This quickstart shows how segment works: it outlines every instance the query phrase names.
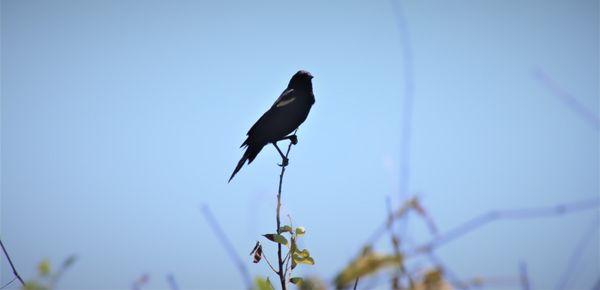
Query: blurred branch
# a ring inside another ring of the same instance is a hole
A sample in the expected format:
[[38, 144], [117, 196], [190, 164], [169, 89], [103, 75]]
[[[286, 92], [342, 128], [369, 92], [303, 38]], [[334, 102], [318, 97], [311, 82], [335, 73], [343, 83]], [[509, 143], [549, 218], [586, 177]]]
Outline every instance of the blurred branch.
[[[390, 197], [387, 197], [386, 201], [386, 205], [388, 213], [388, 219], [387, 226], [390, 236], [390, 238], [395, 257], [399, 260], [401, 260], [402, 256], [400, 248], [400, 240], [398, 236], [394, 232], [393, 224], [395, 220]], [[408, 279], [410, 289], [414, 289], [414, 283], [409, 273], [407, 272], [403, 262], [400, 262], [398, 266], [398, 271], [393, 275], [392, 282], [392, 289], [396, 290], [401, 289], [400, 281], [402, 276], [406, 275]]]
[[[396, 210], [393, 216], [395, 220], [405, 218], [410, 211], [416, 211], [423, 219], [432, 233], [437, 233], [437, 230], [433, 221], [425, 212], [425, 210], [421, 206], [419, 200], [417, 196], [413, 196], [404, 201], [402, 205]], [[371, 235], [367, 240], [367, 244], [371, 244], [376, 242], [388, 229], [389, 219], [389, 214], [384, 221], [380, 225]]]
[[24, 288], [25, 286], [25, 284], [23, 280], [16, 269], [1, 239], [0, 240], [0, 245], [12, 269], [14, 275], [19, 281]]
[[400, 194], [400, 198], [403, 199], [408, 195], [410, 178], [410, 152], [414, 93], [414, 74], [412, 49], [409, 32], [407, 26], [402, 7], [399, 0], [390, 0], [392, 7], [401, 41], [403, 65], [405, 89], [404, 91], [403, 100], [401, 143]]
[[[281, 234], [281, 221], [280, 217], [281, 203], [282, 183], [287, 163], [282, 157], [281, 172], [279, 177], [279, 181], [277, 197], [276, 218], [276, 230], [277, 234]], [[282, 246], [279, 242], [277, 245], [278, 251], [277, 250], [278, 262], [278, 269], [277, 273], [279, 277], [282, 289], [282, 290], [286, 290], [287, 286], [286, 275], [287, 269], [284, 269], [284, 260], [282, 256]], [[294, 143], [290, 142], [286, 151], [285, 158], [287, 159], [293, 144]], [[294, 134], [296, 134], [297, 128]]]
[[596, 282], [592, 288], [592, 290], [600, 290], [600, 277]]
[[583, 235], [577, 244], [570, 257], [567, 267], [561, 276], [557, 284], [556, 289], [561, 290], [565, 289], [567, 284], [569, 280], [572, 276], [575, 270], [576, 265], [583, 253], [587, 245], [592, 239], [597, 231], [599, 226], [599, 222], [596, 218], [591, 224], [589, 228], [585, 231]]
[[225, 234], [211, 212], [209, 207], [204, 204], [201, 208], [202, 213], [212, 229], [215, 234], [229, 255], [231, 259], [237, 267], [240, 274], [245, 284], [247, 289], [252, 289], [252, 280], [250, 275], [242, 260], [236, 252], [233, 246], [230, 241]]
[[544, 71], [540, 68], [536, 68], [533, 72], [533, 76], [542, 84], [545, 86], [567, 106], [578, 114], [586, 121], [596, 128], [596, 130], [600, 130], [600, 120], [597, 114], [590, 110], [580, 102], [571, 94], [558, 85], [558, 83], [554, 80]]
[[524, 290], [530, 290], [530, 280], [528, 275], [527, 264], [524, 262], [520, 262], [519, 266], [521, 289]]
[[169, 274], [168, 276], [167, 274], [167, 280], [170, 290], [179, 290], [179, 288], [175, 278], [173, 274]]
[[73, 255], [68, 256], [63, 262], [58, 271], [53, 275], [52, 276], [49, 283], [49, 288], [51, 289], [55, 289], [58, 282], [67, 269], [73, 265], [77, 259], [77, 256], [73, 254]]
[[[462, 281], [452, 274], [449, 268], [444, 266], [440, 259], [435, 256], [434, 250], [441, 246], [480, 228], [494, 221], [505, 219], [522, 220], [528, 219], [556, 217], [573, 213], [596, 209], [600, 208], [600, 198], [595, 198], [569, 203], [559, 204], [554, 206], [501, 210], [493, 210], [475, 217], [460, 225], [440, 235], [433, 231], [434, 238], [428, 242], [403, 252], [405, 258], [414, 257], [421, 254], [426, 254], [429, 259], [447, 274], [448, 280], [455, 288], [462, 289], [473, 287], [480, 287], [484, 285], [510, 285], [514, 286], [519, 285], [525, 290], [530, 290], [529, 278], [527, 276], [527, 270], [524, 264], [521, 265], [519, 279], [511, 278], [502, 278], [494, 279], [490, 278], [482, 279], [475, 279]], [[423, 219], [428, 220], [428, 224], [434, 222], [425, 211], [416, 198], [412, 198], [407, 201], [398, 209], [393, 214], [393, 219], [388, 214], [388, 219], [371, 235], [363, 248], [371, 248], [374, 243], [382, 236], [389, 227], [393, 220], [404, 218], [409, 212], [414, 211]], [[582, 254], [580, 252], [576, 252], [575, 258]]]
[[599, 198], [587, 200], [547, 207], [540, 207], [491, 211], [476, 217], [457, 227], [445, 233], [438, 236], [431, 241], [419, 246], [412, 250], [408, 251], [408, 255], [414, 255], [425, 252], [429, 252], [435, 248], [454, 240], [483, 226], [494, 221], [504, 219], [526, 219], [552, 217], [599, 208]]

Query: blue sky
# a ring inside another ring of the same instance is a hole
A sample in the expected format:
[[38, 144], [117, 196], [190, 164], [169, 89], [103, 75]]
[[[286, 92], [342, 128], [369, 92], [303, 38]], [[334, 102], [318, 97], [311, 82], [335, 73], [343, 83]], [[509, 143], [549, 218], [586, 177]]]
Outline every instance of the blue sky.
[[[442, 232], [488, 210], [548, 205], [597, 197], [599, 193], [599, 131], [579, 116], [533, 76], [539, 68], [592, 112], [598, 115], [599, 45], [599, 1], [401, 1], [409, 42], [404, 44], [391, 1], [144, 1], [1, 1], [1, 234], [24, 277], [34, 277], [37, 263], [45, 257], [56, 263], [75, 252], [80, 259], [61, 281], [62, 289], [127, 289], [143, 272], [151, 275], [149, 289], [166, 289], [165, 275], [172, 272], [183, 289], [237, 289], [244, 285], [198, 209], [208, 203], [240, 254], [247, 254], [261, 234], [272, 231], [279, 159], [275, 150], [267, 147], [251, 166], [245, 167], [229, 185], [227, 180], [242, 152], [239, 147], [249, 126], [269, 107], [299, 68], [313, 73], [316, 103], [299, 132], [299, 144], [293, 148], [284, 186], [284, 212], [309, 230], [305, 242], [318, 264], [301, 271], [330, 279], [351, 258], [386, 214], [385, 197], [400, 201], [401, 134], [406, 72], [402, 49], [411, 48], [414, 84], [409, 193], [419, 195]], [[497, 222], [443, 247], [437, 254], [461, 277], [517, 275], [519, 261], [526, 261], [536, 289], [553, 289], [581, 235], [599, 218], [597, 210], [559, 218]], [[568, 289], [589, 289], [600, 273], [598, 242], [597, 231]], [[407, 244], [427, 240], [426, 230], [419, 222], [409, 223]], [[267, 274], [265, 265], [252, 265], [248, 256], [247, 263], [253, 275]], [[2, 260], [2, 283], [13, 277]]]

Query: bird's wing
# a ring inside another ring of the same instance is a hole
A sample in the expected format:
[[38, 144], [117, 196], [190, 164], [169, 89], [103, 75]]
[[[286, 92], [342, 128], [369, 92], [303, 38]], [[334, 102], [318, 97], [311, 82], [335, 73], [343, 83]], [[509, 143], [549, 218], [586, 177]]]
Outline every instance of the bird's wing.
[[273, 114], [277, 112], [281, 108], [295, 101], [297, 96], [296, 97], [297, 91], [288, 88], [282, 93], [268, 111], [263, 114], [255, 124], [251, 127], [247, 133], [248, 136], [253, 135], [253, 133], [256, 129], [258, 127]]
[[286, 89], [278, 98], [272, 106], [271, 109], [276, 108], [278, 108], [286, 105], [292, 102], [296, 99], [296, 93], [298, 92], [293, 89]]

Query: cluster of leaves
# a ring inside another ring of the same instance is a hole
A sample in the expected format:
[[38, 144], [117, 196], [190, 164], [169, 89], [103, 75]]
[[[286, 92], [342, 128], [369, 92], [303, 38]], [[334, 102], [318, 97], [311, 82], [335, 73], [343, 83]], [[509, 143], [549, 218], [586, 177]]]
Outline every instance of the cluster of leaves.
[[65, 271], [70, 267], [71, 267], [76, 260], [76, 256], [72, 255], [67, 258], [60, 266], [56, 271], [53, 271], [50, 261], [46, 259], [42, 261], [38, 264], [37, 269], [38, 276], [34, 279], [26, 282], [22, 289], [23, 290], [50, 290], [55, 288], [58, 281]]
[[[288, 250], [283, 259], [283, 275], [287, 277], [289, 276], [288, 281], [300, 287], [304, 284], [304, 280], [300, 277], [292, 277], [292, 272], [299, 264], [314, 265], [315, 262], [308, 249], [300, 249], [297, 241], [307, 233], [304, 227], [294, 227], [290, 225], [284, 225], [279, 228], [277, 233], [267, 234], [263, 235], [268, 241], [287, 247]], [[279, 270], [275, 269], [263, 253], [262, 244], [257, 242], [251, 253], [254, 263], [258, 263], [264, 258], [270, 267], [276, 274], [280, 275]], [[273, 287], [269, 279], [256, 278], [255, 283], [256, 288], [260, 290], [273, 289]]]

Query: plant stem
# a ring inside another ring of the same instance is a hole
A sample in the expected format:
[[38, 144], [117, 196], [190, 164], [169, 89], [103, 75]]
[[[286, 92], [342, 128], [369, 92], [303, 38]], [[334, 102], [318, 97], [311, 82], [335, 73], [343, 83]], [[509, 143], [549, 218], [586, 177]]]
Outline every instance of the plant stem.
[[[284, 176], [286, 164], [282, 157], [282, 161], [281, 172], [279, 178], [279, 182], [277, 198], [276, 219], [276, 226], [277, 226], [276, 230], [277, 234], [281, 234], [280, 228], [281, 226], [280, 214], [281, 204], [281, 199], [283, 176]], [[282, 256], [282, 245], [278, 243], [278, 273], [280, 281], [282, 290], [286, 290], [287, 286], [286, 275], [286, 269], [284, 269], [284, 260]], [[289, 153], [291, 149], [292, 143], [290, 141], [284, 158], [288, 158]]]

